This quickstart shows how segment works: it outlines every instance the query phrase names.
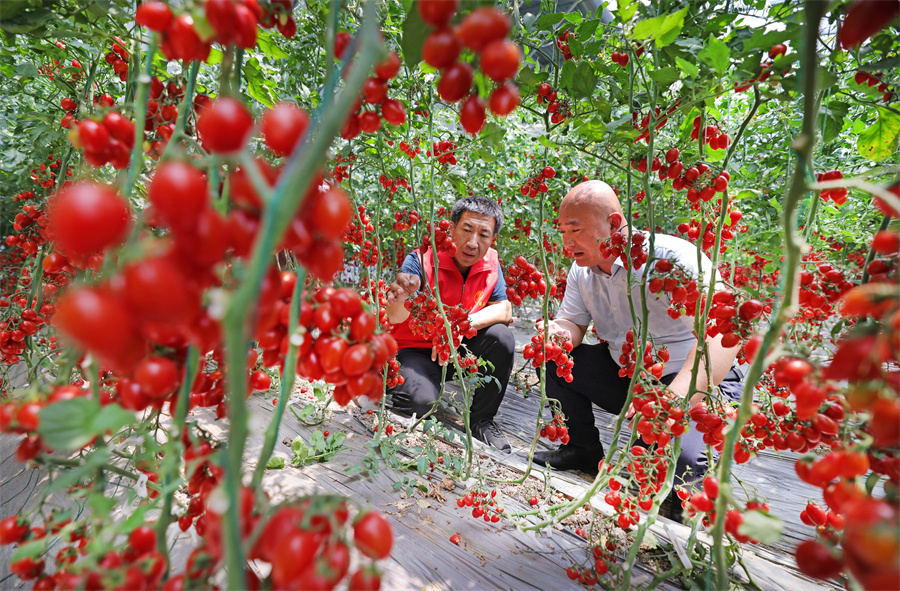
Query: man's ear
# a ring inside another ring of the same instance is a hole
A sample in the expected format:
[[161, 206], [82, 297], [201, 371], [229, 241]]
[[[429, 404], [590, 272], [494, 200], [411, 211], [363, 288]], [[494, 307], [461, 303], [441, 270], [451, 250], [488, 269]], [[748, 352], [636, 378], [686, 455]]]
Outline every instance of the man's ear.
[[610, 226], [613, 233], [618, 231], [622, 224], [624, 220], [622, 214], [618, 212], [613, 212], [615, 213], [610, 214], [609, 219]]

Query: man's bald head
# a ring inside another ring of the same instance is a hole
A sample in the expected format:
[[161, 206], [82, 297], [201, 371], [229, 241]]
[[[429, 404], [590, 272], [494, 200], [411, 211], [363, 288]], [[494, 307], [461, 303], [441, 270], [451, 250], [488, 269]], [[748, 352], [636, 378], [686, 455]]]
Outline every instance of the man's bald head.
[[613, 190], [607, 183], [597, 180], [591, 180], [579, 184], [569, 191], [561, 203], [560, 208], [561, 215], [565, 212], [575, 215], [580, 218], [589, 217], [599, 220], [607, 220], [611, 214], [616, 213], [622, 214], [622, 209], [617, 196]]

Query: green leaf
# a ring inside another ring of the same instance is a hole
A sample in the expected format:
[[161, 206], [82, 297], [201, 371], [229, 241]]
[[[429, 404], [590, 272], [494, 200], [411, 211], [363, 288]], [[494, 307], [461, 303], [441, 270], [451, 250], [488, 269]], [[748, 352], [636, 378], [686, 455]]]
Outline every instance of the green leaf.
[[860, 133], [857, 144], [857, 148], [860, 155], [873, 162], [880, 162], [889, 158], [896, 152], [898, 143], [898, 134], [900, 134], [900, 115], [886, 109], [878, 108], [879, 117], [875, 123]]
[[134, 413], [123, 409], [120, 405], [113, 403], [102, 407], [99, 413], [94, 417], [90, 427], [95, 435], [101, 435], [107, 432], [114, 433], [126, 425], [137, 422]]
[[718, 39], [714, 35], [710, 34], [707, 45], [700, 52], [698, 57], [710, 66], [719, 74], [723, 74], [729, 66], [729, 50], [726, 44]]
[[309, 439], [309, 446], [313, 448], [317, 451], [325, 451], [325, 440], [324, 436], [322, 432], [317, 430], [312, 433]]
[[542, 135], [537, 138], [537, 140], [541, 145], [551, 149], [555, 149], [558, 148], [558, 145]]
[[271, 33], [258, 36], [257, 41], [257, 48], [263, 52], [268, 57], [275, 59], [281, 59], [289, 57], [276, 43]]
[[844, 121], [849, 111], [850, 106], [846, 103], [839, 101], [834, 100], [822, 105], [820, 110], [820, 114], [819, 126], [822, 130], [824, 144], [830, 143], [837, 138], [842, 129]]
[[32, 78], [38, 76], [39, 73], [36, 67], [30, 62], [26, 62], [16, 66], [14, 75], [18, 78]]
[[779, 201], [774, 197], [772, 197], [769, 202], [770, 205], [774, 208], [780, 213], [782, 211], [782, 207]]
[[419, 456], [417, 460], [417, 470], [420, 476], [424, 476], [427, 469], [428, 469], [429, 463], [427, 456]]
[[266, 468], [269, 469], [283, 469], [285, 466], [285, 458], [281, 456], [273, 456], [268, 460]]
[[537, 19], [536, 26], [538, 30], [552, 30], [558, 22], [559, 23], [565, 17], [565, 13], [551, 13], [542, 15]]
[[662, 86], [668, 86], [670, 85], [679, 79], [679, 70], [673, 67], [666, 67], [651, 71], [649, 73], [650, 78], [652, 79]]
[[517, 81], [520, 88], [527, 89], [535, 88], [543, 81], [547, 78], [547, 73], [543, 73], [539, 74], [535, 73], [533, 69], [525, 67], [518, 73]]
[[682, 29], [687, 11], [687, 6], [680, 11], [670, 14], [643, 20], [636, 25], [634, 29], [634, 38], [640, 40], [647, 39], [651, 39], [655, 41], [658, 48], [666, 46], [670, 44], [676, 40]]
[[88, 444], [95, 436], [89, 427], [99, 412], [99, 404], [85, 398], [77, 398], [51, 404], [43, 408], [39, 413], [40, 419], [39, 432], [46, 446], [56, 450], [77, 450]]
[[768, 544], [776, 542], [780, 539], [783, 527], [782, 520], [763, 511], [754, 510], [744, 513], [743, 522], [738, 529], [738, 533], [760, 541], [762, 544]]
[[875, 487], [878, 483], [880, 479], [880, 475], [874, 472], [866, 478], [865, 486], [868, 494], [871, 495]]
[[577, 66], [575, 60], [569, 60], [564, 63], [560, 73], [559, 83], [560, 87], [571, 92], [573, 83], [575, 77]]
[[618, 2], [617, 11], [617, 16], [622, 23], [629, 23], [634, 16], [638, 8], [638, 4], [636, 0], [623, 0]]
[[487, 122], [481, 133], [481, 138], [486, 145], [496, 146], [501, 144], [506, 133], [506, 129], [493, 122]]
[[597, 76], [589, 62], [585, 61], [580, 61], [577, 66], [576, 72], [572, 82], [572, 88], [575, 98], [587, 98], [593, 95], [596, 90], [597, 82]]
[[498, 156], [492, 153], [491, 151], [483, 149], [477, 149], [472, 152], [473, 156], [478, 159], [485, 162], [493, 162], [497, 160]]
[[573, 24], [577, 25], [581, 24], [584, 20], [583, 16], [579, 13], [575, 12], [565, 14], [564, 19]]
[[28, 33], [42, 27], [47, 27], [46, 21], [57, 17], [52, 11], [44, 8], [39, 8], [31, 11], [18, 13], [14, 18], [5, 19], [0, 22], [0, 29], [13, 34]]
[[405, 64], [413, 72], [421, 60], [421, 56], [422, 46], [427, 36], [431, 32], [431, 27], [427, 25], [422, 21], [416, 4], [414, 3], [410, 8], [404, 21], [402, 28], [402, 36], [400, 44]]
[[291, 445], [291, 449], [294, 454], [298, 453], [302, 448], [307, 447], [302, 437], [298, 435], [293, 441]]
[[590, 19], [582, 22], [577, 31], [576, 36], [583, 44], [593, 38], [600, 24], [600, 19]]
[[690, 62], [686, 60], [676, 56], [675, 59], [677, 65], [681, 72], [691, 78], [696, 78], [699, 74], [699, 69], [696, 64]]

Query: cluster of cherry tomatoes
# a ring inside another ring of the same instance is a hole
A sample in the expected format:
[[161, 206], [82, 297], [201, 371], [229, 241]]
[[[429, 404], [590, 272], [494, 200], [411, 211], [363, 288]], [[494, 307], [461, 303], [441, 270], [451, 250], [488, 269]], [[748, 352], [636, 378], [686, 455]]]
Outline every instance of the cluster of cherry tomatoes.
[[752, 329], [751, 323], [763, 315], [764, 304], [757, 299], [749, 299], [739, 304], [732, 290], [725, 289], [716, 292], [713, 296], [709, 316], [710, 323], [707, 327], [706, 335], [711, 337], [722, 335], [722, 345], [728, 349], [739, 344], [742, 339], [749, 337]]
[[75, 147], [84, 149], [85, 161], [96, 167], [101, 167], [108, 163], [117, 169], [124, 169], [129, 165], [135, 138], [135, 126], [133, 122], [115, 111], [108, 111], [100, 122], [90, 119], [85, 119], [78, 123], [77, 135], [71, 136]]
[[[405, 106], [399, 101], [388, 97], [389, 81], [398, 75], [402, 63], [397, 53], [390, 50], [384, 60], [375, 66], [375, 75], [367, 79], [362, 88], [361, 96], [345, 121], [341, 130], [341, 137], [349, 141], [361, 132], [374, 133], [380, 128], [382, 118], [391, 125], [402, 125], [406, 120]], [[353, 43], [353, 36], [347, 32], [341, 32], [336, 35], [334, 46], [335, 56], [340, 59], [344, 58], [348, 48]], [[361, 111], [363, 102], [374, 107], [379, 106], [380, 113], [372, 110]]]
[[388, 177], [385, 175], [380, 175], [379, 181], [384, 188], [389, 190], [392, 195], [396, 193], [401, 188], [405, 188], [409, 193], [411, 190], [408, 180], [402, 177], [392, 178]]
[[[397, 353], [397, 343], [389, 333], [375, 334], [377, 318], [365, 308], [358, 291], [348, 288], [323, 287], [316, 292], [311, 299], [301, 303], [300, 325], [306, 328], [298, 352], [297, 373], [310, 380], [323, 379], [327, 382], [335, 385], [333, 395], [336, 402], [344, 407], [354, 397], [366, 396], [373, 400], [380, 399], [384, 390], [383, 367]], [[288, 337], [283, 324], [281, 329], [272, 339], [273, 344], [285, 350]]]
[[497, 504], [496, 498], [497, 490], [485, 491], [471, 490], [464, 495], [457, 498], [457, 507], [462, 508], [472, 507], [471, 515], [475, 519], [482, 519], [486, 522], [493, 523], [499, 522], [502, 516], [504, 509]]
[[[452, 238], [451, 225], [450, 220], [442, 219], [434, 230], [437, 252], [446, 251], [451, 257], [456, 255], [457, 247]], [[426, 226], [419, 249], [419, 252], [424, 255], [431, 247], [431, 222], [427, 222]]]
[[[646, 387], [641, 384], [636, 384], [633, 390], [632, 406], [635, 412], [641, 415], [635, 426], [636, 430], [646, 444], [655, 444], [661, 447], [666, 447], [674, 438], [683, 434], [686, 430], [688, 422], [684, 410], [666, 396], [666, 389], [660, 386], [654, 386]], [[661, 349], [657, 355], [659, 360], [668, 358], [667, 349]]]
[[419, 13], [423, 21], [432, 28], [422, 47], [422, 59], [429, 65], [441, 71], [441, 75], [437, 88], [440, 97], [450, 103], [455, 103], [465, 98], [460, 110], [460, 123], [469, 134], [477, 134], [484, 126], [486, 114], [485, 104], [477, 93], [469, 94], [474, 78], [473, 68], [467, 63], [458, 59], [464, 46], [479, 55], [479, 68], [484, 75], [499, 85], [492, 91], [489, 101], [490, 111], [499, 116], [506, 116], [518, 106], [520, 98], [517, 87], [508, 81], [517, 73], [522, 53], [516, 44], [506, 38], [510, 31], [510, 23], [508, 17], [496, 8], [486, 7], [477, 8], [463, 18], [458, 27], [454, 29], [448, 26], [458, 7], [458, 0], [424, 0], [418, 3]]
[[111, 44], [112, 50], [106, 53], [105, 58], [106, 63], [113, 67], [115, 74], [119, 76], [120, 81], [126, 82], [128, 73], [128, 62], [130, 58], [130, 54], [122, 45], [123, 41], [117, 37]]
[[691, 138], [696, 140], [700, 138], [702, 132], [703, 140], [712, 150], [725, 149], [731, 144], [731, 137], [726, 133], [720, 130], [718, 126], [712, 125], [708, 125], [702, 130], [700, 129], [702, 122], [702, 117], [698, 115], [693, 121], [693, 129], [691, 134]]
[[565, 419], [563, 415], [559, 413], [555, 413], [550, 424], [545, 425], [541, 428], [540, 435], [541, 437], [545, 437], [552, 442], [560, 441], [563, 445], [567, 445], [570, 440], [567, 427], [565, 425]]
[[213, 35], [201, 35], [196, 28], [194, 18], [188, 11], [175, 15], [167, 3], [157, 0], [151, 0], [139, 4], [134, 18], [137, 24], [161, 35], [161, 50], [168, 60], [204, 61], [208, 58], [212, 43], [217, 42], [224, 46], [231, 44], [243, 49], [253, 49], [256, 45], [258, 25], [267, 28], [276, 27], [285, 38], [292, 38], [297, 32], [296, 23], [291, 15], [292, 6], [289, 0], [275, 0], [265, 5], [255, 0], [206, 0], [203, 6], [204, 19], [213, 30]]
[[437, 307], [437, 302], [434, 298], [423, 293], [419, 293], [414, 298], [407, 300], [404, 304], [405, 308], [410, 312], [409, 327], [414, 334], [432, 343], [432, 348], [441, 364], [447, 363], [456, 352], [463, 338], [472, 338], [477, 335], [477, 330], [471, 326], [468, 310], [458, 305], [454, 306], [443, 305], [444, 315], [450, 324], [452, 342], [448, 337], [443, 318]]
[[543, 194], [548, 192], [549, 188], [546, 181], [555, 177], [556, 173], [555, 169], [551, 166], [547, 166], [542, 169], [538, 175], [528, 178], [520, 187], [520, 192], [522, 195], [534, 198], [539, 194]]
[[367, 214], [364, 204], [357, 206], [358, 218], [350, 222], [342, 237], [342, 243], [346, 245], [352, 244], [360, 247], [360, 251], [358, 257], [359, 262], [364, 266], [373, 266], [377, 264], [379, 252], [378, 246], [369, 238], [365, 236], [374, 234], [375, 230]]
[[649, 257], [648, 253], [644, 250], [645, 235], [639, 232], [632, 233], [630, 247], [626, 248], [626, 244], [628, 239], [625, 233], [621, 232], [616, 232], [611, 236], [609, 240], [600, 242], [599, 249], [601, 256], [607, 259], [612, 258], [618, 258], [627, 268], [629, 254], [631, 258], [631, 263], [634, 269], [638, 269], [646, 263]]
[[[625, 341], [622, 346], [622, 352], [618, 358], [618, 362], [620, 366], [618, 373], [619, 377], [633, 377], [636, 367], [637, 354], [642, 350], [640, 338], [635, 343], [634, 330], [630, 329], [625, 336]], [[643, 349], [642, 359], [643, 365], [656, 380], [662, 377], [665, 363], [669, 360], [669, 354], [668, 349], [664, 348], [659, 350], [656, 355], [657, 361], [654, 363], [653, 350], [652, 345], [648, 343]]]
[[559, 97], [557, 92], [547, 83], [541, 83], [537, 90], [537, 103], [540, 104], [547, 102], [546, 114], [549, 114], [551, 123], [555, 125], [563, 122], [567, 118], [572, 117], [572, 113], [569, 107], [568, 101]]
[[[847, 202], [848, 195], [848, 191], [846, 187], [840, 187], [832, 189], [827, 189], [820, 192], [819, 197], [826, 201], [831, 200], [838, 205], [842, 205]], [[842, 179], [844, 174], [839, 170], [833, 170], [822, 173], [816, 175], [818, 182]]]
[[523, 347], [523, 356], [526, 361], [531, 360], [533, 367], [539, 367], [545, 361], [553, 361], [557, 366], [557, 376], [570, 383], [573, 381], [572, 370], [574, 362], [569, 356], [574, 347], [571, 341], [558, 334], [553, 334], [549, 341], [545, 343], [545, 337], [540, 320], [537, 325], [538, 333], [531, 338], [531, 342]]
[[414, 210], [404, 209], [395, 213], [393, 228], [396, 231], [405, 231], [420, 221], [419, 214]]
[[[513, 305], [520, 306], [525, 298], [530, 297], [537, 299], [543, 297], [547, 287], [541, 272], [521, 255], [515, 258], [514, 263], [506, 269], [504, 280], [507, 285], [506, 292], [507, 297]], [[555, 295], [556, 285], [550, 285], [550, 296]]]
[[701, 296], [696, 279], [668, 259], [658, 259], [654, 265], [653, 271], [661, 276], [651, 276], [648, 285], [648, 290], [652, 293], [667, 293], [670, 297], [670, 302], [668, 313], [671, 318], [676, 319], [684, 314], [695, 315], [695, 305]]
[[426, 152], [426, 156], [432, 157], [436, 158], [439, 163], [444, 164], [455, 165], [458, 161], [454, 150], [458, 147], [457, 143], [450, 140], [442, 140], [438, 142], [433, 142], [431, 150]]

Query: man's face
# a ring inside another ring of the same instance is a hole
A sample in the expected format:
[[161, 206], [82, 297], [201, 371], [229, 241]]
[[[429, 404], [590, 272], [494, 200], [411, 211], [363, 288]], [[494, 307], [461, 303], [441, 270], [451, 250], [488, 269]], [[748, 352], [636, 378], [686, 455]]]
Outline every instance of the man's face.
[[460, 271], [465, 271], [484, 257], [493, 242], [494, 234], [495, 219], [491, 216], [468, 211], [464, 211], [459, 220], [452, 228], [451, 237], [457, 248], [454, 260]]
[[559, 225], [565, 247], [572, 251], [576, 265], [584, 267], [593, 267], [606, 261], [599, 253], [599, 242], [610, 237], [610, 231], [609, 224], [603, 222], [595, 211], [588, 208], [572, 205], [564, 202], [561, 206], [559, 216]]

